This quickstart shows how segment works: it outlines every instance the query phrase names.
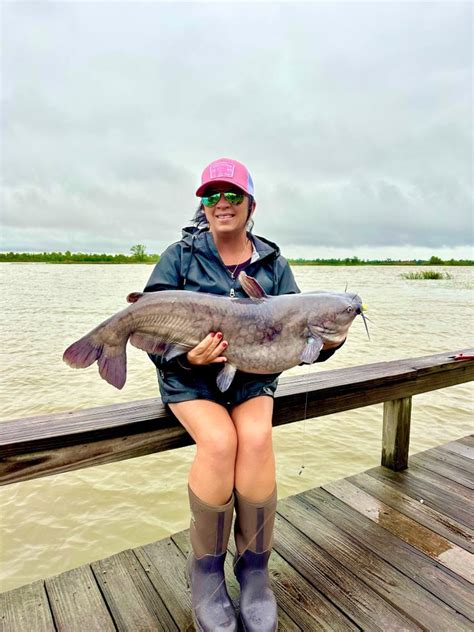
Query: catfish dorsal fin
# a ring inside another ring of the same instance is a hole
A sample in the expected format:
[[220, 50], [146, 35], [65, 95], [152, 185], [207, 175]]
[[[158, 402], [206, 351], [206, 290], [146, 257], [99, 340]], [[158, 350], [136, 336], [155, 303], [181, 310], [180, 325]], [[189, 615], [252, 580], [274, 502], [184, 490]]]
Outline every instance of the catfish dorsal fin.
[[268, 297], [262, 287], [255, 278], [247, 275], [244, 270], [239, 273], [238, 279], [243, 289], [250, 298], [260, 299]]

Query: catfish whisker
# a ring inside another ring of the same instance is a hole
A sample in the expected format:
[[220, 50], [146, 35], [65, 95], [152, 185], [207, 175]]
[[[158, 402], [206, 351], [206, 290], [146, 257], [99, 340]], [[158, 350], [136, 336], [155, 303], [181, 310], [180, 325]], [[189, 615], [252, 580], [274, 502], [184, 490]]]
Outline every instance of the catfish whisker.
[[361, 315], [363, 319], [364, 325], [368, 336], [369, 342], [370, 340], [370, 336], [368, 328], [367, 323], [366, 321], [368, 320], [367, 318], [361, 310]]

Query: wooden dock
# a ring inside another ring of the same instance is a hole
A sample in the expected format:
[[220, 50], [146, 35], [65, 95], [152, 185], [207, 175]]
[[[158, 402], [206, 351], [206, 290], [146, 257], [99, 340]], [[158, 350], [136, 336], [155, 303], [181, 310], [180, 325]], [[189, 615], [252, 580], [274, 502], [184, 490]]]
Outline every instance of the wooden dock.
[[[381, 466], [280, 501], [276, 520], [274, 549], [270, 562], [270, 572], [279, 607], [279, 631], [346, 630], [428, 630], [446, 632], [474, 630], [474, 436], [469, 436], [408, 458], [412, 400], [418, 394], [474, 380], [474, 348], [428, 356], [378, 363], [281, 379], [275, 398], [273, 426], [384, 402]], [[190, 594], [186, 588], [184, 569], [189, 537], [185, 531], [162, 540], [100, 560], [0, 595], [0, 632], [112, 632], [193, 631]], [[158, 397], [147, 400], [91, 409], [2, 422], [0, 441], [0, 484], [4, 485], [189, 445], [193, 441]], [[233, 542], [225, 566], [230, 594], [237, 604], [238, 586], [232, 572]], [[457, 360], [460, 351], [472, 359]]]
[[[412, 456], [407, 470], [397, 472], [381, 466], [279, 501], [275, 530], [275, 543], [270, 565], [272, 582], [279, 606], [279, 630], [381, 630], [431, 630], [439, 632], [474, 629], [474, 542], [474, 435]], [[58, 630], [62, 632], [193, 630], [190, 595], [186, 587], [184, 569], [188, 545], [187, 530], [165, 539], [136, 548], [0, 595], [1, 630], [11, 632]], [[230, 594], [238, 604], [238, 586], [232, 572], [233, 544], [231, 541], [226, 569]]]

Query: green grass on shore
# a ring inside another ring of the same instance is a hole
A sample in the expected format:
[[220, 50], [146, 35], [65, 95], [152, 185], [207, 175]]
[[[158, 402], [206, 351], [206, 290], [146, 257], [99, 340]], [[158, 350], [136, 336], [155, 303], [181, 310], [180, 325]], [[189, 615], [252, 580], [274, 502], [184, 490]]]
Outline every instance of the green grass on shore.
[[[89, 263], [108, 264], [131, 264], [138, 263], [155, 264], [159, 259], [159, 255], [142, 253], [138, 256], [134, 255], [114, 254], [73, 253], [66, 251], [64, 252], [22, 253], [10, 252], [0, 254], [0, 262], [23, 262], [32, 263], [37, 262], [63, 264]], [[434, 265], [465, 266], [474, 265], [474, 260], [443, 260], [433, 255], [429, 260], [396, 260], [392, 259], [378, 260], [360, 259], [356, 257], [338, 259], [334, 258], [328, 259], [300, 259], [287, 259], [292, 266], [302, 265], [307, 266], [329, 265], [340, 266], [375, 265], [415, 265], [419, 266]]]

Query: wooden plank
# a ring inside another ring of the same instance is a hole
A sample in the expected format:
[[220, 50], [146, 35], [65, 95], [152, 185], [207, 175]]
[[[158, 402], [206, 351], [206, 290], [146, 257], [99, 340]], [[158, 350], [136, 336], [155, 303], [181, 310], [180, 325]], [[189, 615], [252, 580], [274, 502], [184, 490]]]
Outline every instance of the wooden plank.
[[464, 444], [459, 441], [453, 441], [438, 447], [440, 450], [458, 454], [467, 458], [474, 460], [474, 448], [470, 446]]
[[119, 631], [127, 632], [131, 630], [147, 632], [150, 630], [167, 632], [179, 629], [168, 612], [160, 597], [149, 580], [146, 573], [131, 550], [127, 550], [108, 558], [95, 562], [91, 566], [97, 581], [103, 594], [116, 626]]
[[[346, 532], [333, 522], [324, 513], [317, 511], [299, 495], [279, 502], [279, 513], [306, 537], [311, 539], [315, 547], [319, 547], [377, 594], [380, 600], [395, 607], [401, 614], [411, 619], [414, 624], [426, 629], [451, 629], [470, 630], [471, 624], [464, 617], [381, 557], [358, 540], [356, 524], [353, 533]], [[357, 603], [360, 595], [357, 591], [348, 595]], [[282, 550], [282, 543], [278, 538], [277, 548]]]
[[162, 540], [137, 548], [134, 552], [146, 572], [148, 577], [161, 597], [174, 621], [180, 631], [194, 630], [191, 612], [191, 599], [185, 577], [185, 557], [170, 537]]
[[408, 461], [410, 430], [412, 399], [411, 397], [406, 397], [399, 399], [384, 402], [383, 419], [382, 456], [381, 465], [397, 471], [407, 468]]
[[474, 434], [473, 434], [466, 436], [459, 439], [456, 441], [470, 447], [474, 447]]
[[439, 473], [425, 467], [424, 463], [417, 463], [410, 461], [409, 474], [419, 480], [425, 481], [442, 489], [449, 492], [458, 497], [458, 502], [465, 505], [474, 503], [473, 492], [469, 489], [461, 484], [446, 477]]
[[[474, 488], [474, 470], [469, 472], [469, 469], [460, 467], [449, 460], [449, 453], [445, 453], [441, 456], [433, 450], [428, 453], [423, 452], [410, 457], [410, 462], [418, 464], [442, 476], [458, 483], [473, 491]], [[464, 460], [470, 463], [469, 459]], [[452, 457], [457, 457], [453, 453]]]
[[[239, 585], [233, 573], [233, 556], [232, 552], [228, 551], [225, 564], [225, 569], [226, 583], [229, 595], [233, 602], [237, 615], [239, 611]], [[296, 632], [302, 629], [297, 624], [282, 608], [278, 602], [278, 612], [279, 630], [291, 632]], [[184, 556], [187, 557], [190, 549], [189, 538], [189, 529], [172, 535], [173, 540], [180, 549]]]
[[[355, 574], [349, 570], [337, 559], [328, 554], [310, 539], [307, 531], [305, 536], [298, 529], [304, 529], [300, 522], [289, 522], [288, 512], [285, 518], [277, 514], [274, 546], [278, 553], [307, 580], [322, 593], [349, 618], [364, 630], [392, 630], [419, 630], [424, 629], [407, 616], [401, 613], [366, 584]], [[295, 520], [295, 513], [291, 516]]]
[[309, 503], [313, 508], [355, 539], [361, 544], [386, 561], [469, 620], [473, 618], [472, 599], [472, 586], [465, 580], [456, 576], [452, 571], [439, 567], [428, 557], [407, 543], [401, 540], [322, 489], [313, 489], [298, 496], [298, 501]]
[[429, 455], [435, 457], [442, 462], [451, 465], [464, 471], [474, 476], [474, 463], [473, 459], [457, 454], [452, 453], [448, 451], [443, 450], [441, 446], [437, 446], [425, 451], [418, 453], [412, 456], [427, 456]]
[[[0, 485], [133, 457], [192, 444], [191, 439], [158, 397], [147, 400], [97, 408], [92, 410], [56, 414], [2, 422], [2, 435], [0, 439]], [[474, 379], [474, 359], [456, 363], [451, 357], [455, 352], [374, 364], [281, 379], [274, 406], [274, 426], [301, 420], [305, 415], [310, 418], [401, 398], [465, 382]], [[461, 351], [469, 355], [473, 350], [467, 349]]]
[[56, 630], [51, 613], [47, 596], [45, 590], [43, 581], [37, 581], [28, 585], [6, 592], [0, 594], [0, 630], [3, 632], [19, 632], [23, 631], [46, 632], [51, 632]]
[[474, 584], [474, 556], [460, 547], [384, 503], [346, 480], [341, 480], [325, 484], [322, 488], [372, 521], [425, 554], [436, 562], [451, 570], [456, 574]]
[[474, 554], [474, 532], [446, 516], [396, 489], [364, 473], [347, 477], [347, 480], [386, 504], [402, 513], [468, 551]]
[[61, 574], [45, 580], [45, 585], [57, 629], [72, 632], [115, 632], [116, 628], [114, 624], [92, 572], [88, 564]]
[[381, 466], [367, 470], [367, 474], [384, 482], [395, 487], [407, 495], [419, 501], [423, 500], [423, 503], [467, 527], [471, 529], [474, 527], [474, 521], [472, 513], [466, 506], [466, 499], [462, 496], [454, 493], [440, 486], [429, 482], [424, 478], [419, 477], [416, 473], [411, 473], [411, 467], [401, 472], [394, 472]]

